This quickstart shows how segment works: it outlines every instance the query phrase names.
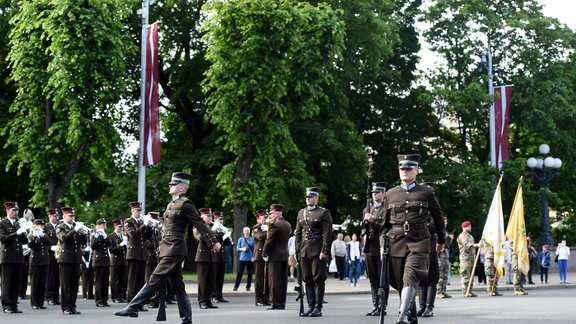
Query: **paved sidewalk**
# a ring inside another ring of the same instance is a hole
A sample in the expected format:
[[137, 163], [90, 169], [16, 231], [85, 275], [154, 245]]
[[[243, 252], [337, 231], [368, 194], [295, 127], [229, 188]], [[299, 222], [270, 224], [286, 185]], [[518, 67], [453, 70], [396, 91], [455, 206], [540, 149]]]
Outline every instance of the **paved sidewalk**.
[[[359, 280], [358, 286], [352, 288], [347, 280], [342, 281], [329, 277], [326, 282], [326, 295], [345, 294], [370, 294], [370, 285], [368, 279]], [[538, 274], [533, 274], [534, 285], [525, 285], [524, 288], [529, 291], [534, 290], [554, 288], [576, 288], [576, 272], [572, 271], [567, 274], [568, 284], [560, 284], [558, 272], [549, 273], [549, 284], [540, 284], [540, 278]], [[247, 296], [254, 295], [254, 284], [251, 288], [252, 291], [246, 291], [246, 276], [244, 276], [238, 291], [233, 291], [234, 281], [229, 281], [225, 282], [223, 290], [224, 296]], [[459, 275], [452, 275], [451, 284], [446, 287], [451, 295], [461, 294], [461, 280]], [[197, 296], [197, 286], [196, 281], [186, 280], [186, 291], [191, 296]], [[513, 285], [505, 283], [505, 278], [499, 278], [498, 290], [502, 292], [513, 291]], [[486, 292], [487, 288], [485, 284], [478, 284], [476, 276], [473, 291], [478, 292], [481, 294]], [[296, 282], [288, 282], [288, 295], [296, 295], [294, 288], [297, 284]]]

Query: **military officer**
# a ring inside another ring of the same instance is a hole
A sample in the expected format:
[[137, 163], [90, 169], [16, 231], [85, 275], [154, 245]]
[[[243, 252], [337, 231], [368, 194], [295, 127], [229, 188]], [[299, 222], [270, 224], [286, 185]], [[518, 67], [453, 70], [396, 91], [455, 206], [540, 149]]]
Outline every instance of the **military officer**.
[[457, 241], [460, 253], [460, 271], [462, 286], [462, 291], [465, 297], [476, 297], [477, 295], [472, 292], [473, 282], [473, 275], [472, 271], [475, 259], [475, 249], [480, 245], [474, 243], [474, 239], [471, 233], [471, 221], [465, 221], [461, 224], [462, 232], [457, 238]]
[[30, 258], [30, 300], [32, 309], [47, 309], [44, 305], [46, 289], [46, 285], [47, 271], [50, 260], [50, 253], [51, 244], [50, 240], [44, 231], [45, 225], [43, 219], [35, 219], [33, 222], [33, 226], [30, 230], [29, 236]]
[[385, 206], [386, 212], [386, 220], [381, 232], [381, 243], [386, 237], [389, 241], [389, 264], [388, 271], [390, 285], [400, 293], [401, 301], [397, 323], [408, 323], [416, 320], [416, 308], [414, 303], [418, 285], [421, 280], [425, 279], [428, 273], [428, 262], [430, 246], [430, 232], [426, 223], [430, 216], [437, 225], [436, 232], [439, 238], [435, 250], [440, 251], [444, 248], [445, 238], [441, 207], [437, 201], [433, 190], [428, 186], [419, 185], [416, 180], [419, 170], [420, 154], [402, 154], [397, 156], [399, 161], [399, 176], [401, 181], [400, 185], [389, 190], [386, 194]]
[[322, 311], [324, 298], [325, 284], [327, 277], [327, 269], [326, 262], [330, 257], [330, 252], [333, 220], [329, 210], [325, 208], [318, 206], [318, 201], [320, 193], [320, 188], [316, 187], [306, 188], [306, 202], [307, 206], [299, 211], [297, 218], [296, 227], [294, 232], [296, 239], [296, 254], [301, 266], [302, 275], [302, 279], [305, 283], [306, 295], [309, 309], [301, 315], [303, 316], [317, 317], [322, 316]]
[[114, 232], [109, 235], [110, 247], [109, 249], [110, 253], [110, 277], [111, 295], [113, 303], [126, 303], [126, 297], [127, 267], [126, 255], [128, 238], [124, 231], [124, 227], [122, 221], [119, 219], [113, 220]]
[[268, 215], [268, 211], [265, 209], [260, 209], [256, 211], [257, 223], [252, 227], [255, 250], [254, 251], [253, 258], [255, 273], [255, 306], [270, 306], [269, 285], [265, 276], [267, 274], [266, 267], [266, 263], [262, 256], [262, 252], [267, 236], [268, 226], [266, 223]]
[[56, 227], [60, 224], [59, 217], [56, 209], [48, 209], [48, 223], [44, 227], [44, 231], [51, 243], [50, 254], [47, 277], [46, 292], [46, 299], [50, 305], [60, 305], [60, 298], [59, 289], [60, 285], [59, 280], [59, 270], [56, 253], [59, 250], [58, 239], [56, 235]]
[[291, 231], [291, 225], [282, 217], [283, 205], [279, 204], [272, 204], [270, 207], [270, 221], [266, 240], [262, 252], [263, 258], [268, 264], [268, 281], [272, 298], [272, 307], [268, 310], [281, 310], [285, 309], [288, 279], [288, 242]]
[[0, 221], [0, 260], [2, 279], [2, 287], [1, 291], [3, 311], [5, 313], [23, 313], [18, 308], [18, 295], [24, 261], [23, 250], [23, 245], [28, 243], [26, 228], [19, 225], [17, 218], [19, 210], [18, 203], [14, 202], [6, 202], [4, 204], [6, 211], [7, 217]]
[[105, 231], [107, 223], [105, 219], [101, 218], [96, 221], [96, 227], [93, 235], [91, 239], [92, 257], [91, 264], [94, 272], [95, 302], [97, 307], [109, 307], [108, 300], [109, 281], [110, 273], [110, 261], [109, 248], [111, 244], [110, 238]]
[[365, 257], [366, 271], [368, 275], [371, 290], [373, 309], [366, 314], [366, 316], [380, 316], [381, 311], [386, 311], [387, 301], [380, 301], [379, 289], [381, 266], [380, 243], [379, 232], [385, 218], [385, 210], [384, 206], [385, 192], [388, 185], [386, 182], [373, 182], [371, 191], [373, 203], [369, 210], [365, 209], [363, 217], [361, 236], [364, 240], [363, 252]]
[[[447, 247], [451, 246], [452, 242], [453, 235], [446, 232], [445, 238], [445, 249], [438, 253], [439, 281], [438, 279], [436, 298], [442, 299], [447, 298], [453, 297], [447, 293], [447, 286], [449, 278], [450, 267], [449, 254], [449, 250]], [[448, 226], [446, 214], [443, 217], [445, 228]]]
[[[142, 206], [141, 202], [130, 202], [129, 206], [131, 210], [131, 217], [127, 218], [124, 223], [124, 228], [128, 238], [128, 244], [126, 258], [128, 266], [127, 299], [130, 302], [137, 292], [145, 283], [145, 269], [147, 256], [146, 253], [146, 243], [150, 236], [150, 227], [145, 224], [141, 216]], [[146, 309], [142, 307], [141, 311], [146, 311]]]
[[[220, 250], [213, 252], [212, 251], [210, 243], [202, 239], [202, 234], [199, 230], [194, 229], [193, 233], [198, 242], [198, 245], [195, 260], [197, 268], [198, 284], [198, 301], [200, 309], [218, 308], [219, 307], [212, 304], [212, 297], [216, 281], [216, 276], [218, 271], [216, 262], [214, 262], [216, 253], [221, 252]], [[201, 208], [198, 210], [205, 225], [210, 228], [214, 227], [212, 220], [213, 214], [210, 208]], [[220, 244], [216, 235], [214, 235], [214, 231], [210, 230], [215, 240]]]
[[56, 233], [60, 246], [60, 250], [58, 258], [60, 280], [61, 298], [61, 307], [63, 314], [67, 315], [80, 314], [76, 309], [76, 304], [80, 275], [82, 259], [83, 245], [87, 244], [87, 230], [83, 225], [75, 223], [76, 214], [74, 208], [70, 207], [62, 207], [63, 221], [57, 228]]
[[229, 302], [223, 296], [223, 288], [226, 269], [226, 246], [230, 246], [230, 240], [225, 241], [224, 237], [227, 233], [227, 229], [223, 225], [223, 213], [219, 211], [213, 212], [214, 220], [212, 228], [212, 232], [218, 241], [224, 248], [220, 251], [216, 252], [212, 252], [212, 262], [214, 263], [215, 271], [215, 280], [212, 295], [212, 302]]
[[140, 291], [126, 308], [115, 313], [115, 315], [137, 317], [139, 309], [158, 291], [162, 289], [168, 279], [174, 292], [178, 306], [181, 324], [191, 324], [191, 310], [189, 298], [186, 293], [182, 273], [182, 265], [187, 255], [186, 243], [184, 239], [186, 228], [191, 224], [199, 232], [202, 240], [215, 251], [219, 251], [221, 247], [206, 224], [202, 221], [192, 201], [184, 197], [193, 175], [182, 172], [175, 172], [172, 176], [169, 186], [169, 193], [172, 197], [172, 201], [168, 205], [164, 214], [163, 235], [159, 250], [160, 262], [150, 277], [149, 281]]

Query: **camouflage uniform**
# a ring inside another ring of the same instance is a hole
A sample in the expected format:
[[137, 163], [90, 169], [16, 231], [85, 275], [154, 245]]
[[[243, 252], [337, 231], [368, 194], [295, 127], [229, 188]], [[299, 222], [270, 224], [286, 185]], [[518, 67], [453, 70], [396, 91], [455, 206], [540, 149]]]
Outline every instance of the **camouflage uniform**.
[[524, 290], [522, 279], [522, 274], [520, 270], [519, 269], [518, 260], [518, 256], [515, 252], [512, 255], [512, 268], [514, 276], [514, 291], [515, 295], [525, 295], [529, 294]]
[[[473, 267], [475, 254], [474, 239], [472, 235], [468, 231], [464, 231], [458, 236], [457, 240], [460, 252], [460, 271], [462, 286], [462, 290], [466, 298], [467, 297], [475, 297], [475, 294], [472, 293], [473, 281], [473, 275], [472, 271]], [[466, 291], [469, 284], [470, 284], [470, 290], [468, 294], [466, 294]]]
[[[445, 298], [451, 298], [451, 296], [446, 293], [446, 288], [448, 281], [448, 275], [450, 270], [449, 256], [449, 252], [447, 247], [442, 252], [438, 252], [439, 277], [439, 280], [437, 286], [437, 293], [436, 297], [440, 299]], [[446, 242], [445, 247], [451, 246], [451, 240], [450, 236], [446, 233]]]
[[498, 291], [498, 278], [494, 264], [494, 250], [492, 245], [486, 243], [485, 261], [484, 265], [485, 269], [485, 273], [487, 278], [487, 289], [489, 296], [502, 296]]

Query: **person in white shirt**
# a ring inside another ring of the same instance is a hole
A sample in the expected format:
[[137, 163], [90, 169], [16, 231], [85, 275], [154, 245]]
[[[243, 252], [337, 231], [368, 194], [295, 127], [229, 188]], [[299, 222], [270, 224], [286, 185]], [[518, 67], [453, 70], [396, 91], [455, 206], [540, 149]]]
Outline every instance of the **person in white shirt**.
[[568, 261], [570, 253], [570, 249], [567, 245], [566, 240], [562, 240], [562, 241], [558, 246], [556, 250], [556, 254], [558, 259], [559, 272], [560, 278], [560, 283], [562, 284], [566, 284], [567, 280], [566, 276], [567, 276]]
[[351, 241], [348, 243], [347, 252], [347, 260], [349, 267], [349, 280], [351, 286], [358, 286], [358, 279], [360, 276], [360, 261], [361, 253], [360, 244], [355, 233], [354, 235], [353, 233]]

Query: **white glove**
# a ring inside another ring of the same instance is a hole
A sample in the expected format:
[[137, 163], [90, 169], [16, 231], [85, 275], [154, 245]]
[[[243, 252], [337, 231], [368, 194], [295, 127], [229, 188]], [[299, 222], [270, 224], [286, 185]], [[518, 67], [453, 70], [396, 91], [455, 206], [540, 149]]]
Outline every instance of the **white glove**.
[[268, 263], [269, 257], [263, 257], [263, 259], [266, 263], [267, 261]]
[[150, 228], [154, 228], [158, 226], [159, 222], [159, 221], [152, 218], [151, 217], [148, 221], [147, 226], [152, 227]]
[[264, 232], [268, 230], [268, 225], [264, 224], [262, 225], [260, 226], [262, 227], [260, 227], [263, 232], [264, 230]]
[[51, 249], [52, 252], [58, 252], [59, 248], [59, 246], [57, 245], [52, 245], [50, 249]]
[[127, 241], [126, 240], [122, 240], [122, 242], [118, 245], [122, 246], [126, 246], [127, 245]]
[[84, 249], [85, 252], [90, 252], [92, 250], [90, 246], [86, 246]]
[[74, 228], [74, 230], [78, 232], [79, 231], [83, 228], [83, 224], [77, 223]]
[[89, 261], [85, 261], [85, 267], [88, 268], [89, 268], [90, 262]]
[[214, 222], [212, 227], [211, 230], [212, 232], [216, 232], [218, 229], [220, 224], [216, 222]]
[[96, 232], [99, 235], [103, 236], [104, 239], [108, 238], [107, 237], [107, 235], [104, 230], [105, 229], [101, 229]]
[[26, 228], [22, 226], [23, 227], [19, 227], [19, 228], [16, 232], [17, 236], [18, 235], [26, 233]]

